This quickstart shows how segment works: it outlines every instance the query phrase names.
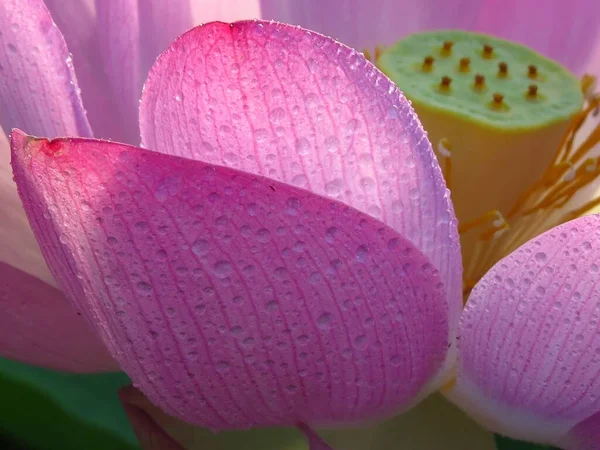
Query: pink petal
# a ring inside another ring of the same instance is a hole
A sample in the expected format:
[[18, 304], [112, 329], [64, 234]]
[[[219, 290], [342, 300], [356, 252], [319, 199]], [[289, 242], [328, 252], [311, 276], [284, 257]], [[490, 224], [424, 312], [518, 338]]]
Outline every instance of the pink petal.
[[0, 261], [7, 263], [24, 271], [35, 277], [52, 285], [56, 284], [42, 256], [20, 201], [15, 184], [12, 179], [13, 175], [10, 165], [10, 146], [4, 132], [0, 129], [0, 243]]
[[[547, 56], [557, 60], [576, 73], [582, 72], [598, 38], [600, 38], [600, 3], [596, 0], [547, 0], [542, 2], [538, 0], [480, 0], [475, 8], [478, 12], [472, 29], [523, 43]], [[457, 13], [461, 10], [456, 8]]]
[[61, 292], [57, 289], [30, 275], [3, 262], [0, 262], [0, 328], [0, 356], [48, 368], [73, 372], [91, 372], [119, 370], [118, 366], [108, 353], [100, 340], [91, 330], [82, 315], [74, 310]]
[[[136, 0], [139, 13], [141, 51], [143, 52], [143, 63], [144, 77], [160, 53], [168, 48], [172, 41], [181, 34], [189, 29], [194, 25], [191, 6], [192, 3], [205, 3], [189, 0]], [[119, 0], [124, 3], [133, 3], [127, 0]], [[98, 4], [104, 0], [96, 0]], [[143, 78], [138, 81], [142, 82]]]
[[392, 83], [360, 54], [326, 37], [296, 27], [270, 22], [251, 21], [232, 24], [214, 23], [193, 29], [175, 42], [157, 61], [150, 74], [141, 100], [140, 121], [143, 146], [170, 154], [188, 157], [261, 175], [335, 199], [377, 218], [407, 238], [424, 253], [439, 271], [448, 295], [451, 340], [461, 309], [461, 262], [456, 221], [442, 175], [425, 134], [409, 103]]
[[13, 127], [21, 127], [36, 135], [52, 136], [69, 135], [91, 136], [91, 132], [78, 90], [70, 55], [62, 35], [54, 25], [49, 13], [42, 0], [5, 0], [0, 3], [0, 103], [0, 122], [7, 134]]
[[[112, 88], [104, 66], [98, 40], [97, 18], [93, 0], [44, 0], [57, 26], [63, 34], [69, 50], [73, 56], [73, 63], [77, 77], [88, 118], [95, 136], [115, 139], [121, 141], [138, 142], [139, 137], [135, 126], [131, 129], [131, 119], [128, 124], [119, 111], [120, 99], [113, 94]], [[133, 123], [137, 123], [135, 116], [132, 116]]]
[[19, 360], [35, 365], [75, 372], [88, 372], [104, 370], [118, 370], [116, 363], [106, 351], [100, 340], [90, 329], [83, 318], [77, 315], [61, 292], [55, 287], [56, 283], [44, 261], [18, 196], [16, 186], [13, 181], [9, 161], [10, 148], [5, 136], [0, 128], [0, 243], [0, 312], [0, 356]]
[[[137, 112], [143, 77], [141, 63], [141, 46], [140, 23], [138, 10], [141, 6], [138, 1], [124, 0], [96, 0], [97, 39], [101, 66], [96, 68], [105, 72], [108, 80], [111, 93], [117, 101], [115, 101], [119, 116], [128, 132], [126, 141], [135, 144], [139, 143]], [[151, 26], [157, 25], [152, 21]], [[155, 32], [160, 33], [159, 28]], [[114, 139], [114, 136], [107, 136]]]
[[426, 258], [403, 237], [371, 217], [339, 203], [278, 182], [226, 168], [113, 143], [80, 139], [40, 140], [13, 133], [14, 170], [21, 197], [44, 254], [74, 305], [93, 321], [119, 363], [151, 401], [173, 416], [214, 429], [284, 424], [345, 422], [388, 413], [409, 406], [439, 371], [446, 355], [449, 328], [444, 286]]
[[600, 441], [600, 411], [575, 426], [559, 444], [563, 448], [566, 450], [598, 450]]
[[231, 22], [246, 19], [255, 19], [260, 17], [261, 13], [261, 6], [259, 0], [203, 0], [201, 1], [195, 1], [191, 2], [192, 14], [194, 18], [194, 24], [200, 24], [215, 21]]
[[541, 2], [540, 0], [485, 0], [480, 2], [478, 18], [474, 29], [509, 39], [518, 41], [531, 47], [543, 54], [560, 62], [576, 73], [582, 72], [596, 41], [600, 36], [600, 3], [596, 0], [549, 0]]
[[418, 31], [423, 27], [422, 16], [426, 15], [428, 0], [423, 3], [412, 0], [374, 0], [370, 1], [358, 0], [305, 0], [301, 1], [293, 0], [261, 0], [261, 18], [289, 23], [314, 30], [336, 39], [358, 50], [373, 49], [378, 45], [392, 44], [405, 35]]
[[521, 439], [553, 443], [579, 422], [600, 411], [600, 334], [598, 326], [600, 315], [600, 294], [598, 256], [600, 249], [600, 217], [593, 214], [555, 228], [526, 244], [493, 267], [473, 290], [462, 318], [460, 328], [458, 382], [450, 398], [494, 430]]

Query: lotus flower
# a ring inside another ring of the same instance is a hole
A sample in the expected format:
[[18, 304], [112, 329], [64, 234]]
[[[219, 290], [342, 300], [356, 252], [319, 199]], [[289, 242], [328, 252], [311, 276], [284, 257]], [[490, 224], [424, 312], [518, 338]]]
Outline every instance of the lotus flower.
[[[308, 426], [338, 425], [379, 418], [404, 411], [438, 389], [493, 431], [576, 449], [596, 448], [599, 401], [597, 395], [598, 346], [594, 257], [600, 244], [598, 216], [583, 217], [542, 234], [496, 264], [475, 286], [462, 313], [462, 272], [457, 223], [441, 169], [416, 115], [398, 88], [359, 53], [324, 36], [273, 22], [212, 23], [183, 34], [153, 65], [142, 96], [139, 119], [142, 147], [90, 139], [92, 134], [73, 68], [64, 40], [41, 2], [6, 2], [2, 5], [3, 39], [10, 82], [0, 86], [3, 125], [43, 136], [84, 136], [47, 140], [12, 131], [12, 166], [21, 199], [55, 283], [39, 257], [34, 266], [35, 241], [11, 233], [5, 261], [2, 266], [4, 314], [1, 339], [3, 355], [73, 372], [123, 368], [149, 400], [174, 418], [214, 430], [267, 426], [299, 426], [315, 449], [326, 445]], [[121, 63], [110, 66], [115, 80], [127, 79], [127, 64], [143, 68], [142, 59], [117, 27], [103, 58]], [[132, 141], [132, 129], [97, 110], [99, 136]], [[135, 392], [124, 397], [134, 424], [148, 429], [157, 425]], [[140, 436], [170, 449], [180, 445], [162, 429]], [[136, 11], [116, 2], [123, 9], [96, 10], [108, 22]], [[27, 233], [27, 222], [16, 216], [9, 231]], [[122, 100], [133, 88], [122, 88], [112, 101]]]

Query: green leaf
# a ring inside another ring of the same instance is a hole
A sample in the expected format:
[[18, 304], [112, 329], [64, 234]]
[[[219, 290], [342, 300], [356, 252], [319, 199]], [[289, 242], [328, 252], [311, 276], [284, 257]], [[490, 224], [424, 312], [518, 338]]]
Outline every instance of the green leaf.
[[9, 441], [8, 448], [25, 448], [39, 450], [84, 450], [138, 450], [138, 444], [117, 396], [118, 388], [131, 382], [123, 373], [109, 374], [79, 375], [61, 373], [33, 367], [12, 361], [0, 359], [0, 397], [3, 403], [0, 412], [0, 438]]

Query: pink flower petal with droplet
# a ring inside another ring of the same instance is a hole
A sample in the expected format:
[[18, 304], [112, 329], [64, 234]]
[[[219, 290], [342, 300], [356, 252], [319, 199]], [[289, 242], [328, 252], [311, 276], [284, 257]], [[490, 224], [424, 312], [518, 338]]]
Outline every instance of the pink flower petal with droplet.
[[396, 412], [411, 405], [441, 368], [447, 353], [449, 326], [445, 290], [437, 271], [423, 254], [405, 238], [375, 219], [346, 205], [273, 180], [227, 168], [114, 143], [77, 139], [42, 140], [13, 132], [13, 168], [21, 197], [45, 257], [72, 302], [93, 322], [115, 358], [150, 400], [168, 413], [192, 423], [215, 429], [266, 425], [324, 424], [354, 421]]
[[297, 27], [271, 22], [247, 21], [232, 24], [214, 23], [195, 28], [178, 39], [156, 62], [145, 85], [140, 108], [142, 146], [169, 154], [187, 157], [268, 177], [342, 202], [383, 222], [407, 238], [428, 257], [438, 271], [447, 291], [451, 342], [462, 307], [462, 271], [456, 219], [440, 169], [422, 127], [408, 102], [392, 82], [359, 53], [327, 37]]
[[[598, 324], [600, 317], [600, 270], [598, 260], [600, 249], [600, 215], [591, 215], [559, 226], [530, 241], [494, 266], [473, 290], [461, 319], [457, 383], [449, 397], [493, 430], [516, 438], [555, 444], [574, 427], [574, 434], [579, 428], [575, 426], [600, 411], [600, 335]], [[595, 434], [596, 442], [600, 442], [600, 435]], [[589, 432], [589, 426], [580, 429]]]

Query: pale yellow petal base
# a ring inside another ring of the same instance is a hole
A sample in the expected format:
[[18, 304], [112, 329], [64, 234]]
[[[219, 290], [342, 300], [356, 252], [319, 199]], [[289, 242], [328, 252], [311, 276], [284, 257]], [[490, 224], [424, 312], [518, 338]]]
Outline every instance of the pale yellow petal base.
[[[434, 394], [405, 414], [373, 425], [333, 430], [318, 430], [320, 434], [335, 450], [496, 450], [493, 434], [482, 428], [459, 409], [447, 401], [439, 394]], [[215, 434], [208, 430], [191, 426], [168, 416], [147, 401], [139, 391], [129, 387], [120, 393], [123, 401], [142, 409], [161, 428], [186, 450], [308, 450], [307, 445], [302, 435], [296, 429], [257, 429], [249, 431], [222, 432]]]

